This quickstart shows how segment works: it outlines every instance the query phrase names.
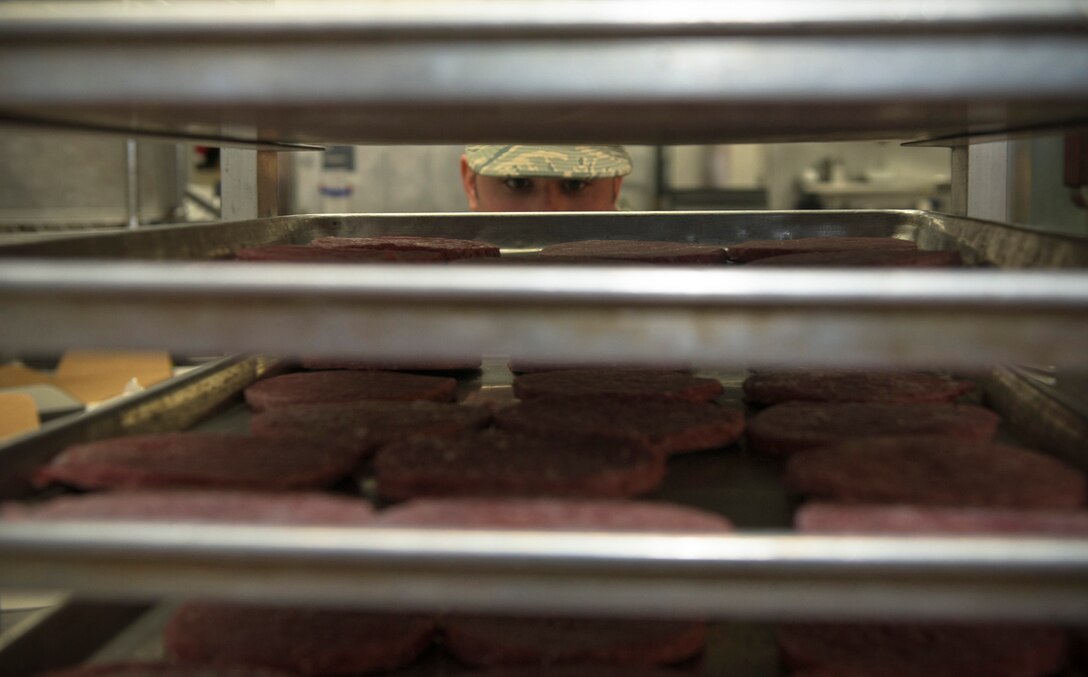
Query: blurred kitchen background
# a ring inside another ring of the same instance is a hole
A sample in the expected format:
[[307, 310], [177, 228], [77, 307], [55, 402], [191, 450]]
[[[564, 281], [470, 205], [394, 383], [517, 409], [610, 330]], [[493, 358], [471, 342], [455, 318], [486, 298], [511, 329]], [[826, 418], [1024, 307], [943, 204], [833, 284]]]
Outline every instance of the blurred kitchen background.
[[[943, 148], [902, 147], [896, 142], [793, 143], [789, 144], [629, 147], [636, 169], [624, 182], [620, 208], [627, 210], [784, 209], [861, 209], [868, 208], [949, 210], [951, 151]], [[210, 221], [219, 219], [219, 149], [148, 141], [134, 142], [73, 134], [25, 133], [0, 137], [0, 233], [12, 236], [86, 228], [101, 229], [185, 221]], [[467, 210], [457, 170], [462, 146], [335, 146], [324, 150], [280, 153], [280, 214], [367, 212], [454, 212]], [[1079, 195], [1063, 185], [1063, 137], [1057, 136], [1008, 143], [1009, 184], [1007, 212], [1011, 221], [1042, 229], [1079, 235], [1088, 235], [1088, 212], [1076, 204]], [[128, 185], [136, 185], [134, 203]]]

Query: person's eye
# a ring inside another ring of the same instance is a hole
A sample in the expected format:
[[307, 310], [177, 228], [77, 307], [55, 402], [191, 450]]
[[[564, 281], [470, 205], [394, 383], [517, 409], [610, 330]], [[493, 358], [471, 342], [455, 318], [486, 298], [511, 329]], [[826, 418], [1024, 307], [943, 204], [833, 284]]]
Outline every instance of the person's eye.
[[532, 187], [532, 182], [529, 178], [515, 177], [511, 177], [504, 180], [504, 185], [509, 189], [516, 192], [528, 192]]
[[574, 179], [565, 179], [561, 181], [561, 188], [565, 193], [572, 194], [579, 193], [585, 190], [590, 185], [589, 181]]

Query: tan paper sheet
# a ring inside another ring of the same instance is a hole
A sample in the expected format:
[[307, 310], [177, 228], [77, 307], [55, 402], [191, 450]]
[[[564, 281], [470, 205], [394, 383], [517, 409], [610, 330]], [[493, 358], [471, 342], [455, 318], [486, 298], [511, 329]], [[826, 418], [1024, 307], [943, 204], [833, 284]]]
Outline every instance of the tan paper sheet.
[[17, 363], [10, 364], [0, 365], [0, 388], [19, 387], [28, 385], [47, 384], [53, 383], [50, 375], [27, 367]]
[[69, 350], [64, 354], [54, 376], [54, 383], [85, 403], [102, 401], [122, 394], [126, 385], [134, 378], [145, 388], [172, 377], [172, 363], [168, 352], [162, 351], [127, 351]]
[[0, 394], [0, 440], [38, 429], [40, 424], [37, 410], [34, 400], [30, 395], [14, 393]]

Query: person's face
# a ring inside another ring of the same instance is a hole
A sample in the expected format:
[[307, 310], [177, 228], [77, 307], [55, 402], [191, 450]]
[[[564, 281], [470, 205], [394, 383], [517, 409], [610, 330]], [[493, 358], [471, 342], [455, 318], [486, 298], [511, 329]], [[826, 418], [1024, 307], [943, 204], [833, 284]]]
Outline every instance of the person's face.
[[502, 211], [514, 212], [533, 211], [610, 211], [615, 210], [623, 177], [592, 180], [541, 178], [503, 178], [478, 175], [468, 167], [466, 157], [461, 157], [461, 178], [470, 209], [483, 212]]

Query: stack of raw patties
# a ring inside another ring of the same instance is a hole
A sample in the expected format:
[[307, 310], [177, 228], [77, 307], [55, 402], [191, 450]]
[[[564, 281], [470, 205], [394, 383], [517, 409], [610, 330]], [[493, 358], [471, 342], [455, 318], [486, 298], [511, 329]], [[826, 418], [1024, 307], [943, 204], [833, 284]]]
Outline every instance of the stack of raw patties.
[[[377, 370], [360, 361], [303, 359], [304, 370], [263, 379], [245, 390], [250, 412], [250, 434], [174, 433], [107, 439], [69, 447], [36, 474], [39, 485], [58, 484], [93, 493], [62, 497], [34, 506], [8, 506], [3, 515], [8, 520], [104, 519], [436, 529], [513, 529], [724, 534], [733, 528], [724, 517], [685, 506], [627, 500], [653, 491], [664, 479], [668, 455], [730, 445], [743, 434], [743, 413], [711, 402], [723, 391], [720, 382], [669, 370], [551, 370], [541, 367], [514, 382], [520, 403], [500, 408], [492, 402], [458, 403], [459, 382], [450, 376]], [[165, 627], [164, 646], [168, 664], [115, 668], [178, 676], [179, 665], [195, 670], [269, 670], [302, 675], [356, 675], [405, 667], [436, 646], [460, 663], [493, 674], [562, 674], [669, 675], [655, 666], [686, 661], [702, 652], [706, 624], [697, 620], [508, 617], [378, 613], [339, 609], [194, 601], [182, 606]], [[362, 486], [382, 504], [381, 511], [360, 495]], [[270, 253], [308, 258], [294, 248]], [[434, 370], [444, 364], [407, 365]]]
[[[1000, 418], [982, 407], [955, 401], [973, 389], [970, 383], [932, 374], [834, 371], [755, 372], [743, 385], [749, 401], [768, 406], [749, 420], [749, 446], [764, 453], [787, 456], [785, 479], [788, 489], [808, 500], [796, 514], [796, 528], [805, 533], [967, 535], [1002, 534], [1088, 536], [1085, 478], [1077, 469], [1043, 453], [993, 441]], [[797, 675], [919, 675], [1001, 675], [1027, 677], [1051, 674], [1065, 665], [1066, 637], [1059, 628], [1000, 625], [867, 623], [784, 625], [777, 634], [784, 661]]]
[[[719, 515], [683, 506], [630, 500], [653, 492], [665, 477], [670, 455], [733, 446], [746, 429], [742, 412], [713, 402], [724, 391], [720, 382], [681, 371], [613, 368], [566, 369], [540, 364], [513, 364], [515, 404], [455, 402], [464, 388], [448, 375], [382, 371], [357, 360], [303, 359], [306, 370], [267, 378], [246, 389], [251, 434], [177, 433], [119, 438], [70, 447], [39, 472], [37, 481], [96, 492], [4, 509], [4, 519], [107, 519], [430, 529], [553, 530], [726, 534], [732, 525]], [[167, 625], [163, 643], [170, 663], [82, 674], [269, 677], [274, 674], [355, 675], [396, 669], [438, 650], [487, 676], [665, 677], [673, 672], [657, 667], [687, 661], [702, 652], [707, 628], [698, 620], [511, 617], [375, 613], [341, 609], [250, 605], [197, 601], [184, 605]], [[1062, 482], [1069, 474], [1044, 456], [985, 444], [997, 428], [997, 416], [976, 406], [944, 402], [964, 394], [970, 385], [930, 375], [760, 374], [745, 385], [749, 400], [771, 405], [750, 421], [749, 446], [764, 452], [810, 459], [816, 470], [789, 467], [790, 488], [840, 502], [885, 500], [824, 494], [821, 481], [864, 476], [860, 469], [846, 471], [837, 455], [821, 465], [825, 454], [845, 454], [871, 470], [870, 490], [884, 491], [881, 467], [893, 478], [910, 476], [910, 459], [934, 458], [910, 445], [942, 448], [941, 463], [962, 457], [982, 468], [1011, 466], [1018, 475]], [[1005, 657], [980, 636], [1011, 652], [1022, 643], [1041, 666], [1052, 654], [1053, 630], [1018, 631], [1016, 642], [986, 631], [923, 628], [880, 630], [877, 639], [853, 627], [784, 628], [780, 639], [793, 668], [814, 674], [888, 674], [888, 651], [931, 655], [962, 668], [943, 647], [964, 644], [981, 654]], [[441, 261], [497, 257], [491, 245], [438, 238], [338, 238], [238, 253], [240, 259], [290, 261]], [[722, 264], [726, 257], [723, 247], [611, 241], [559, 244], [540, 253], [561, 263], [617, 261]], [[838, 245], [878, 251], [872, 256], [904, 265], [948, 265], [917, 253], [910, 242], [863, 238]], [[414, 362], [394, 366], [409, 369], [473, 369], [472, 360], [454, 363]], [[988, 480], [966, 489], [963, 477], [946, 494], [992, 496]], [[851, 438], [888, 434], [912, 436], [909, 441], [865, 439], [863, 452], [850, 448]], [[855, 645], [890, 648], [870, 661]], [[1067, 489], [1015, 493], [1071, 496]], [[360, 486], [381, 504], [378, 510], [361, 495]], [[729, 248], [732, 259], [743, 260], [744, 247]], [[878, 392], [877, 403], [850, 399]], [[1030, 671], [962, 674], [1041, 674]], [[834, 392], [855, 394], [838, 403]], [[928, 658], [919, 667], [936, 669]]]

